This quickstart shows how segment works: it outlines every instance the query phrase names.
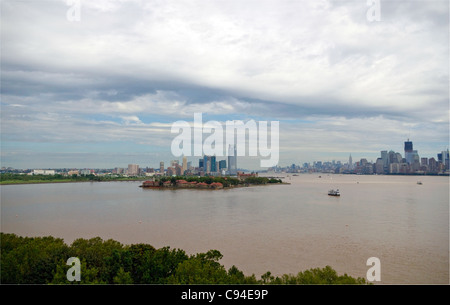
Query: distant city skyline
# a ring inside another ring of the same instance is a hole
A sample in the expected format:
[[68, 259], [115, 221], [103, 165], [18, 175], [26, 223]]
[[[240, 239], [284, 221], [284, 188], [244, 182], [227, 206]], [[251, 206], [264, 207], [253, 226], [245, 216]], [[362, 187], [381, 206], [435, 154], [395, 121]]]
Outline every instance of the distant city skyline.
[[[410, 137], [421, 156], [432, 157], [449, 147], [449, 1], [380, 1], [380, 19], [367, 18], [369, 6], [365, 1], [317, 1], [313, 0], [301, 1], [176, 1], [82, 1], [78, 19], [67, 18], [70, 8], [66, 1], [23, 1], [3, 0], [1, 10], [2, 41], [1, 64], [1, 166], [19, 168], [105, 168], [124, 167], [133, 164], [158, 168], [160, 160], [168, 164], [173, 158], [170, 148], [174, 135], [170, 133], [171, 123], [180, 120], [191, 121], [195, 112], [203, 112], [205, 121], [214, 120], [223, 123], [228, 120], [279, 121], [279, 165], [338, 160], [344, 162], [351, 153], [354, 161], [364, 158], [375, 163], [382, 149], [403, 152], [403, 142]], [[260, 170], [259, 158], [239, 157], [239, 164], [249, 169]], [[195, 158], [188, 157], [187, 162], [197, 162]]]
[[[328, 160], [316, 159], [311, 162], [294, 162], [286, 164], [279, 164], [272, 168], [254, 168], [248, 167], [244, 160], [250, 157], [240, 157], [240, 167], [237, 166], [237, 157], [232, 156], [236, 154], [236, 145], [228, 147], [228, 157], [218, 157], [205, 155], [201, 158], [195, 157], [187, 157], [183, 156], [181, 159], [173, 158], [169, 161], [158, 161], [152, 160], [150, 163], [134, 164], [129, 163], [125, 166], [116, 166], [110, 167], [88, 166], [72, 167], [68, 166], [60, 167], [40, 167], [16, 168], [2, 165], [2, 169], [11, 168], [25, 170], [35, 169], [35, 170], [64, 168], [71, 169], [112, 169], [119, 170], [119, 173], [126, 173], [131, 175], [135, 175], [142, 169], [150, 169], [153, 171], [166, 172], [170, 166], [174, 172], [180, 175], [190, 168], [196, 168], [201, 170], [203, 174], [218, 173], [222, 173], [222, 168], [226, 168], [226, 174], [235, 175], [238, 170], [261, 171], [287, 168], [285, 169], [289, 169], [293, 166], [298, 169], [313, 168], [317, 168], [317, 165], [333, 165], [334, 169], [342, 168], [348, 170], [352, 169], [362, 161], [366, 163], [372, 167], [369, 173], [399, 173], [399, 169], [393, 170], [388, 166], [391, 162], [408, 164], [408, 166], [416, 162], [414, 171], [420, 170], [420, 166], [428, 166], [428, 160], [438, 163], [444, 163], [442, 170], [448, 170], [450, 166], [449, 161], [449, 150], [448, 148], [437, 153], [433, 156], [420, 155], [419, 151], [413, 149], [414, 145], [412, 141], [408, 138], [404, 143], [404, 154], [390, 149], [380, 151], [374, 161], [364, 156], [360, 158], [356, 158], [350, 153], [346, 161], [336, 159]], [[377, 163], [383, 159], [381, 170]], [[394, 158], [398, 161], [387, 161], [388, 157], [390, 159]], [[160, 166], [154, 166], [148, 164], [157, 164]], [[438, 171], [438, 168], [434, 168], [434, 170]]]

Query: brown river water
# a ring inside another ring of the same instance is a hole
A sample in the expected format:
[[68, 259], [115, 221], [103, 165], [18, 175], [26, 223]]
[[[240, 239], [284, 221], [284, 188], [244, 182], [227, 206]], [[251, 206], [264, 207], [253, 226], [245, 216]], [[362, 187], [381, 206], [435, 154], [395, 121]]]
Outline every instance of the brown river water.
[[[1, 231], [26, 236], [53, 236], [63, 238], [68, 245], [76, 238], [89, 238], [99, 236], [104, 239], [114, 239], [124, 244], [147, 243], [159, 248], [165, 246], [182, 249], [191, 254], [217, 249], [225, 256], [220, 262], [228, 268], [235, 265], [247, 275], [255, 274], [257, 278], [268, 270], [274, 275], [293, 274], [310, 268], [331, 266], [340, 274], [366, 278], [368, 257], [377, 257], [380, 261], [381, 284], [449, 284], [449, 177], [331, 175], [323, 174], [301, 174], [297, 176], [279, 174], [288, 185], [269, 185], [220, 190], [197, 190], [193, 189], [165, 190], [139, 188], [140, 182], [98, 182], [27, 185], [1, 185]], [[339, 188], [341, 197], [327, 196], [330, 188]], [[419, 179], [423, 185], [416, 184]]]

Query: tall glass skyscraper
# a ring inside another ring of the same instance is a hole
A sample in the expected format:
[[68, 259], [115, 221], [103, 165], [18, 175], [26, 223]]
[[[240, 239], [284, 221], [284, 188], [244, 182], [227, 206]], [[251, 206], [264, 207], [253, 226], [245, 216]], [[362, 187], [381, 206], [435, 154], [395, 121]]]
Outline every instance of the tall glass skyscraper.
[[409, 141], [409, 138], [408, 140], [404, 142], [404, 146], [405, 156], [406, 162], [410, 164], [413, 163], [414, 159], [413, 161], [414, 156], [413, 145], [412, 141]]
[[228, 152], [228, 171], [230, 175], [236, 175], [237, 173], [237, 152], [236, 145], [229, 145]]
[[413, 145], [412, 141], [409, 141], [409, 138], [408, 140], [404, 142], [404, 149], [405, 153], [408, 152], [412, 152], [413, 150]]
[[217, 172], [216, 163], [216, 156], [210, 156], [210, 163], [211, 163], [210, 167], [210, 171], [213, 172]]

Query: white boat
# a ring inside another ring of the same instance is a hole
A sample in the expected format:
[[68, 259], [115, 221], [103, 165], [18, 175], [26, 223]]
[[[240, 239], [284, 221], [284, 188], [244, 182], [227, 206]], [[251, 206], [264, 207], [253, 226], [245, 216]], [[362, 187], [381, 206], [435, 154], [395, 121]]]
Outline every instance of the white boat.
[[334, 189], [328, 191], [328, 195], [333, 196], [340, 196], [340, 194], [339, 189], [333, 190]]

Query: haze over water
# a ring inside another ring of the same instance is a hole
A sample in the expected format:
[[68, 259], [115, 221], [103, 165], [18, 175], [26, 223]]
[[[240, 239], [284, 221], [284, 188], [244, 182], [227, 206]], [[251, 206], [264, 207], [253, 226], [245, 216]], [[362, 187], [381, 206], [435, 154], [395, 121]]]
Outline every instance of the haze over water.
[[[366, 277], [368, 257], [378, 257], [381, 262], [381, 283], [449, 283], [449, 177], [328, 175], [324, 174], [303, 174], [296, 176], [282, 174], [290, 185], [273, 185], [213, 191], [185, 189], [177, 190], [139, 189], [140, 182], [108, 182], [23, 185], [1, 185], [1, 231], [26, 236], [53, 236], [63, 238], [68, 245], [76, 238], [89, 238], [99, 236], [104, 239], [112, 238], [124, 244], [147, 243], [157, 248], [165, 246], [182, 249], [191, 254], [217, 248], [224, 256], [221, 262], [228, 268], [234, 264], [247, 275], [254, 273], [257, 277], [270, 270], [275, 275], [300, 272], [307, 269], [329, 265], [340, 274], [346, 273], [355, 277]], [[329, 197], [326, 192], [332, 188], [340, 188], [341, 197]], [[419, 179], [424, 185], [416, 184]]]

